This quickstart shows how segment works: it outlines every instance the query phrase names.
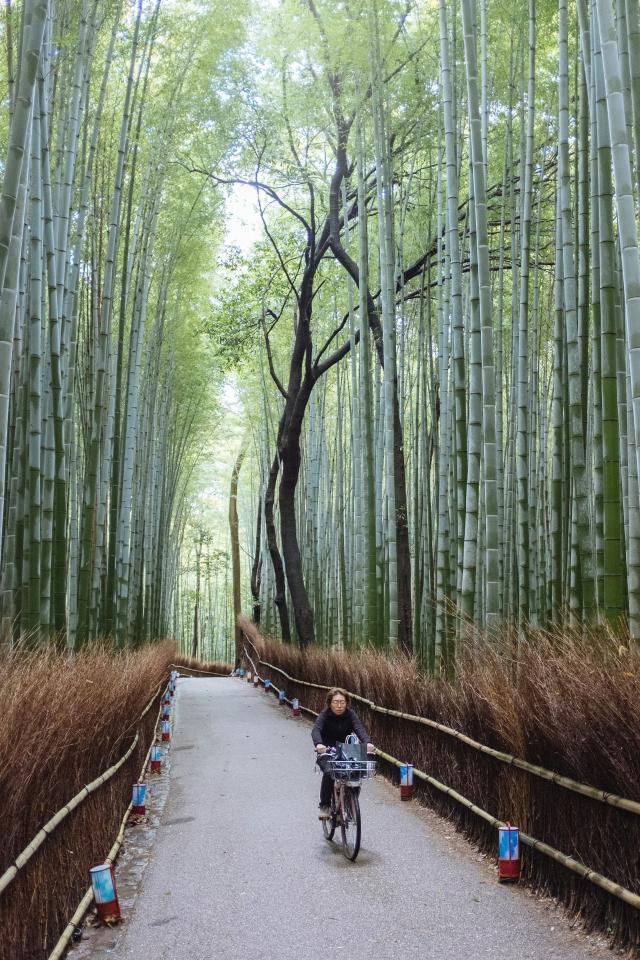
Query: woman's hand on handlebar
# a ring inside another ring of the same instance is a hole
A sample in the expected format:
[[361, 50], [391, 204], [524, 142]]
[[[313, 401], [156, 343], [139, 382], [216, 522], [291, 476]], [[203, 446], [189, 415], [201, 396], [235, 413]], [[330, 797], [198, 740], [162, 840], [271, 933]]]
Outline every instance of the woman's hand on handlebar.
[[321, 744], [317, 744], [315, 748], [318, 754], [322, 754], [326, 752], [327, 748], [325, 745]]
[[367, 743], [367, 753], [375, 753], [375, 749], [374, 744], [370, 743]]

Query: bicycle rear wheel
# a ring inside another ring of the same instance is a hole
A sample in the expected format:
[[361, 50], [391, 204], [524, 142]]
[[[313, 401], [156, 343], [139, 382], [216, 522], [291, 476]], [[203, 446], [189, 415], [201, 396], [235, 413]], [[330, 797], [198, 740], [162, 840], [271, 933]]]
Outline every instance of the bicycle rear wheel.
[[344, 786], [343, 793], [341, 826], [343, 851], [346, 858], [352, 861], [356, 859], [360, 848], [361, 834], [361, 818], [358, 795], [352, 787]]
[[336, 828], [337, 814], [335, 800], [335, 796], [332, 795], [330, 806], [331, 811], [331, 815], [330, 819], [321, 821], [324, 835], [327, 840], [332, 841]]

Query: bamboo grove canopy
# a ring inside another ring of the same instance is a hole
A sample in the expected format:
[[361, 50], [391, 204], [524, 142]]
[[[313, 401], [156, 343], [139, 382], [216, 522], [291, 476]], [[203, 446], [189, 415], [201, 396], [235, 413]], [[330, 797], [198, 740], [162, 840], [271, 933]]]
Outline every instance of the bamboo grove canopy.
[[[603, 621], [640, 637], [640, 296], [637, 225], [640, 156], [640, 12], [637, 0], [402, 2], [398, 0], [269, 0], [228, 10], [216, 1], [25, 0], [6, 9], [1, 135], [6, 158], [0, 206], [0, 408], [1, 600], [4, 631], [42, 636], [66, 629], [72, 645], [109, 633], [124, 643], [165, 634], [230, 632], [234, 609], [252, 602], [266, 629], [290, 640], [405, 648], [434, 671], [451, 663], [465, 617], [492, 631], [502, 622], [543, 625]], [[242, 451], [234, 473], [241, 551], [202, 533], [191, 507], [197, 457], [215, 432], [222, 383], [232, 372], [242, 409]], [[234, 603], [209, 598], [204, 622], [198, 622], [204, 565], [221, 546], [233, 556]], [[236, 248], [224, 223], [224, 199], [240, 195], [258, 207], [255, 242]], [[188, 540], [197, 545], [195, 565], [184, 560]]]
[[251, 100], [250, 161], [243, 170], [193, 165], [210, 183], [250, 183], [256, 191], [264, 228], [263, 241], [230, 269], [211, 331], [220, 332], [223, 314], [236, 317], [237, 340], [255, 330], [255, 346], [240, 369], [254, 466], [245, 465], [245, 553], [252, 554], [251, 589], [266, 630], [305, 643], [402, 647], [434, 670], [451, 662], [466, 618], [491, 631], [503, 623], [550, 625], [605, 622], [622, 631], [628, 616], [633, 640], [640, 634], [638, 527], [638, 250], [637, 246], [640, 40], [638, 4], [631, 2], [525, 3], [318, 3], [276, 4], [254, 39], [261, 56]]
[[176, 172], [175, 155], [212, 124], [219, 109], [216, 78], [233, 64], [230, 52], [242, 37], [242, 4], [214, 29], [202, 30], [216, 8], [122, 0], [27, 0], [5, 6], [0, 135], [5, 158], [0, 203], [0, 599], [4, 638], [26, 635], [32, 643], [65, 631], [71, 647], [99, 636], [115, 635], [122, 644], [170, 634], [189, 481], [203, 433], [215, 416], [211, 346], [201, 327], [209, 296], [204, 278], [219, 239], [219, 202], [197, 182]]

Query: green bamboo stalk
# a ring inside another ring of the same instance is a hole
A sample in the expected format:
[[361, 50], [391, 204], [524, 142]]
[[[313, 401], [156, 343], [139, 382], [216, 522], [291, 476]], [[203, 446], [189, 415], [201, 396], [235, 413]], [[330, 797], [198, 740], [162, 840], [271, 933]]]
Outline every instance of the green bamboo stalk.
[[[372, 355], [369, 327], [364, 323], [361, 330], [359, 376], [362, 448], [362, 493], [363, 497], [364, 577], [363, 641], [376, 642], [381, 623], [377, 616], [378, 572], [377, 566], [376, 533], [377, 514], [376, 505], [376, 471], [374, 451], [374, 437], [375, 417], [371, 371]], [[367, 314], [367, 293], [369, 285], [367, 213], [365, 189], [364, 153], [361, 124], [358, 118], [356, 124], [356, 148], [358, 216], [359, 315], [363, 319]]]
[[14, 219], [24, 159], [29, 137], [33, 101], [44, 33], [48, 15], [48, 0], [25, 0], [23, 8], [22, 44], [17, 95], [15, 100], [2, 188], [0, 195], [0, 293], [4, 290], [5, 278]]
[[88, 635], [90, 588], [92, 572], [92, 540], [99, 480], [100, 437], [105, 416], [105, 381], [110, 347], [115, 265], [120, 235], [120, 215], [134, 70], [136, 60], [142, 8], [139, 2], [135, 23], [119, 138], [118, 154], [109, 223], [108, 246], [106, 255], [100, 320], [98, 361], [92, 408], [92, 424], [87, 461], [82, 512], [82, 541], [78, 587], [78, 624], [80, 641], [84, 642]]
[[532, 183], [535, 115], [535, 81], [536, 23], [535, 0], [529, 0], [529, 67], [527, 97], [526, 149], [524, 159], [524, 179], [522, 200], [520, 289], [518, 346], [516, 463], [518, 534], [518, 619], [521, 624], [528, 620], [531, 612], [530, 604], [529, 503], [530, 486], [529, 479], [529, 325], [529, 284], [530, 248], [533, 187]]
[[452, 320], [453, 399], [455, 414], [455, 434], [454, 438], [456, 489], [456, 524], [458, 543], [456, 570], [456, 581], [461, 584], [462, 576], [467, 470], [467, 437], [466, 384], [462, 300], [461, 259], [458, 220], [459, 203], [454, 98], [449, 39], [446, 12], [446, 0], [440, 0], [440, 54], [445, 146], [446, 180], [446, 215], [447, 247], [451, 273], [451, 290], [450, 297]]
[[[637, 472], [640, 452], [640, 370], [636, 361], [640, 353], [640, 301], [637, 296], [640, 285], [640, 264], [631, 160], [625, 116], [620, 65], [611, 0], [597, 0], [596, 5], [602, 49], [602, 60], [615, 182], [615, 194], [621, 257], [628, 359], [630, 375], [631, 402], [633, 407], [633, 425]], [[631, 636], [636, 641], [640, 636], [639, 572], [638, 558], [633, 550], [629, 557], [629, 591]], [[630, 541], [635, 539], [637, 521], [634, 522], [630, 531]]]
[[610, 622], [615, 623], [622, 612], [621, 532], [618, 399], [617, 394], [617, 327], [615, 303], [616, 297], [616, 257], [613, 210], [612, 155], [606, 100], [598, 18], [593, 16], [594, 41], [593, 56], [595, 85], [598, 203], [598, 222], [599, 310], [601, 374], [599, 404], [602, 421], [602, 453], [603, 467], [602, 480], [603, 598], [603, 612]]
[[382, 92], [378, 23], [374, 9], [372, 20], [372, 96], [378, 215], [378, 235], [384, 351], [384, 401], [383, 405], [385, 464], [385, 508], [387, 520], [385, 531], [385, 549], [388, 553], [386, 570], [388, 589], [388, 646], [393, 650], [398, 644], [399, 615], [398, 608], [395, 475], [394, 452], [395, 441], [394, 400], [397, 389], [394, 255], [395, 249], [393, 218], [393, 193], [390, 152], [386, 129], [385, 107]]
[[462, 12], [466, 69], [473, 187], [473, 201], [477, 242], [479, 299], [479, 314], [481, 333], [483, 491], [485, 515], [485, 538], [484, 559], [487, 579], [486, 600], [486, 624], [489, 629], [496, 628], [500, 615], [498, 585], [498, 521], [497, 498], [495, 375], [490, 281], [485, 170], [482, 153], [481, 130], [478, 100], [476, 46], [472, 7], [470, 0], [462, 0]]

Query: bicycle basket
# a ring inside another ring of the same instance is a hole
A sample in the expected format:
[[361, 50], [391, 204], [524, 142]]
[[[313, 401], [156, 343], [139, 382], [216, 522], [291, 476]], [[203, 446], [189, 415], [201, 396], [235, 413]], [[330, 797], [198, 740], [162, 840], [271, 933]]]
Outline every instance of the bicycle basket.
[[374, 777], [376, 772], [376, 760], [347, 759], [327, 760], [325, 767], [325, 771], [335, 780], [340, 780], [357, 784], [364, 780]]

